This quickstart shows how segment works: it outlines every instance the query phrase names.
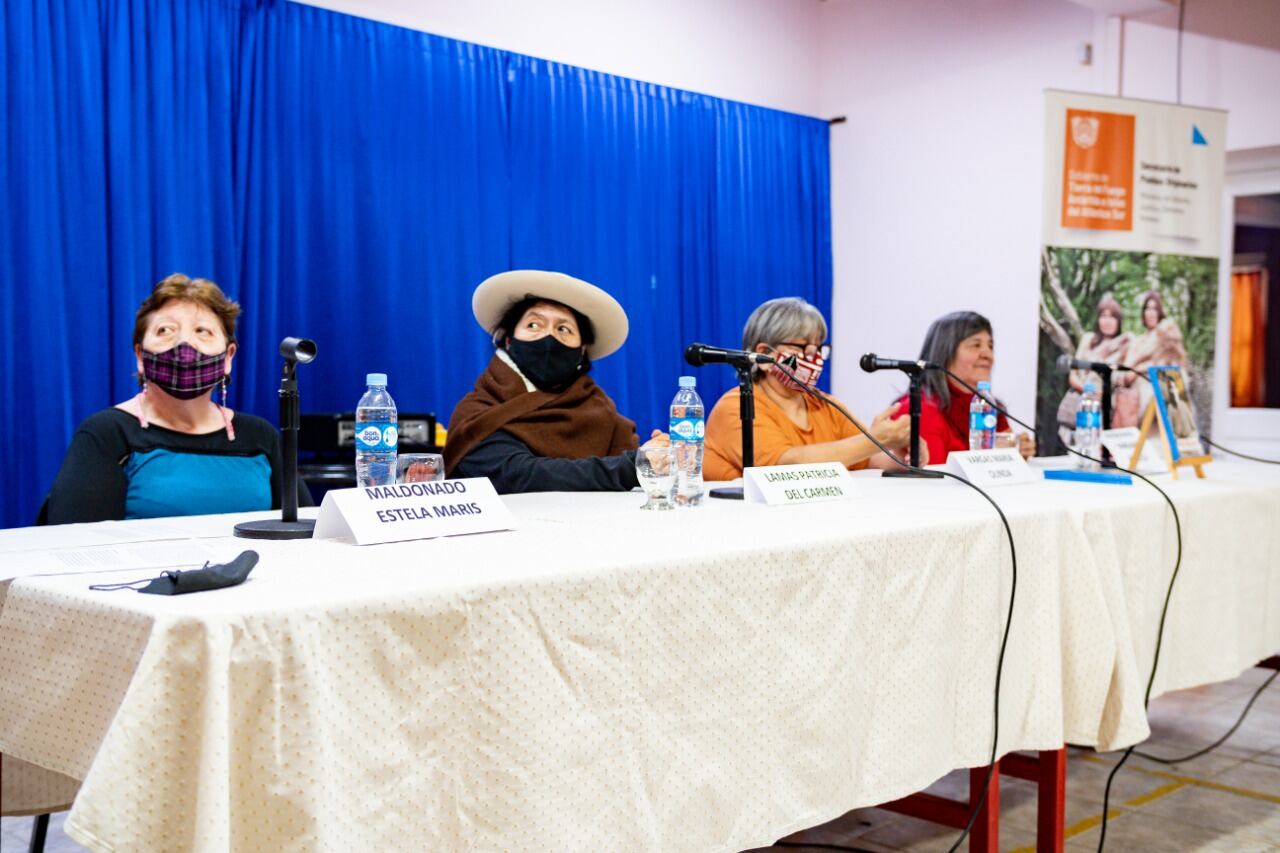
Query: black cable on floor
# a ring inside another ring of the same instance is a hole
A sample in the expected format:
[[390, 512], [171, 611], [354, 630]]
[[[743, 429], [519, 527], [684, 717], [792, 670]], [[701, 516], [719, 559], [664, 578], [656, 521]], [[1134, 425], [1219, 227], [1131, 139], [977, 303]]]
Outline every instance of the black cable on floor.
[[1258, 687], [1242, 711], [1238, 719], [1224, 735], [1210, 745], [1188, 755], [1175, 758], [1163, 758], [1135, 750], [1134, 754], [1145, 759], [1162, 764], [1169, 765], [1179, 764], [1196, 759], [1210, 752], [1225, 743], [1238, 729], [1262, 692], [1274, 682], [1280, 671], [1276, 670]]
[[[1168, 609], [1176, 580], [1180, 570], [1183, 546], [1180, 519], [1176, 507], [1167, 492], [1144, 475], [1116, 464], [1115, 469], [1139, 478], [1159, 492], [1171, 510], [1175, 525], [1177, 548], [1176, 560], [1163, 603], [1158, 628], [1156, 645], [1149, 677], [1144, 694], [1144, 710], [1148, 707], [1161, 652]], [[1104, 848], [1108, 820], [1110, 791], [1115, 776], [1136, 748], [1136, 744], [1127, 749], [1109, 775], [1106, 783], [1098, 849], [1100, 853]], [[974, 387], [949, 370], [943, 371], [957, 383], [985, 400], [1008, 419], [1034, 432], [1035, 428], [1010, 413], [997, 403], [992, 396], [982, 394]], [[1088, 455], [1067, 446], [1069, 452], [1102, 466], [1103, 460]]]
[[[961, 483], [977, 492], [993, 506], [1004, 526], [1010, 547], [1012, 572], [1009, 607], [1000, 644], [996, 670], [993, 706], [993, 736], [988, 770], [980, 796], [972, 805], [969, 819], [960, 836], [949, 849], [948, 853], [955, 853], [968, 835], [987, 797], [994, 773], [998, 744], [999, 714], [999, 701], [1003, 667], [1011, 626], [1017, 583], [1017, 567], [1015, 543], [1010, 524], [1002, 509], [986, 491], [962, 477], [946, 471], [928, 472], [937, 473]], [[908, 471], [927, 473], [922, 469], [911, 465], [895, 454], [866, 429], [858, 420], [832, 399], [816, 391], [797, 379], [792, 372], [783, 365], [774, 363], [777, 368], [807, 394], [837, 411], [878, 448], [897, 464]], [[854, 849], [836, 847], [832, 849]]]

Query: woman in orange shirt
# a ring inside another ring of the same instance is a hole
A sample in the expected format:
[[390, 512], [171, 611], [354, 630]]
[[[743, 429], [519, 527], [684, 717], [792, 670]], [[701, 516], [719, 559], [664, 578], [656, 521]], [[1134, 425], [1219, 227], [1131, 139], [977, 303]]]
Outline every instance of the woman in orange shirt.
[[[837, 461], [849, 468], [898, 467], [836, 409], [812, 398], [790, 379], [769, 365], [755, 367], [754, 464], [758, 466]], [[752, 313], [743, 330], [743, 350], [796, 359], [792, 373], [814, 391], [828, 354], [826, 321], [815, 307], [800, 298], [788, 297], [767, 301]], [[730, 480], [742, 476], [742, 436], [737, 387], [719, 398], [706, 423], [704, 474], [707, 480]], [[876, 417], [869, 429], [876, 438], [896, 452], [903, 453], [909, 439], [910, 418], [891, 419], [893, 408]]]

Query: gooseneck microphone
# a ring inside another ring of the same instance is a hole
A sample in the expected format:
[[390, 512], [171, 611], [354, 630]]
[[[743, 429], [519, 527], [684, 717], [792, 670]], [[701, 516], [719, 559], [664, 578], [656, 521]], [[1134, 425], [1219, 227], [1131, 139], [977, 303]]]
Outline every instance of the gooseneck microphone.
[[699, 367], [709, 364], [715, 364], [722, 363], [737, 366], [744, 366], [776, 363], [772, 356], [742, 350], [721, 348], [699, 343], [692, 343], [685, 349], [685, 359], [692, 366]]
[[1077, 359], [1065, 354], [1057, 358], [1056, 365], [1059, 370], [1067, 370], [1076, 369], [1101, 373], [1116, 370], [1130, 370], [1122, 365], [1113, 365], [1103, 362], [1099, 362]]
[[860, 358], [860, 366], [864, 371], [869, 373], [885, 369], [899, 370], [911, 374], [917, 374], [929, 369], [941, 369], [938, 365], [921, 360], [915, 361], [888, 359], [882, 358], [873, 353], [867, 353]]

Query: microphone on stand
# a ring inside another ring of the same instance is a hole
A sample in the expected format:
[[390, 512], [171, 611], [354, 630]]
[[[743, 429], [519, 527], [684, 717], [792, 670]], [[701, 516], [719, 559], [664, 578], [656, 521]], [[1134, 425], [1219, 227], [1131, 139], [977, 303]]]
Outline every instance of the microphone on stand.
[[[1083, 370], [1097, 373], [1103, 382], [1100, 396], [1102, 425], [1103, 430], [1110, 430], [1112, 423], [1112, 373], [1115, 371], [1140, 373], [1125, 365], [1112, 365], [1108, 363], [1077, 359], [1063, 353], [1056, 359], [1056, 365], [1059, 370]], [[1104, 446], [1102, 450], [1102, 464], [1103, 468], [1117, 466], [1108, 449]]]
[[278, 347], [284, 362], [279, 392], [282, 441], [283, 480], [281, 497], [282, 515], [280, 520], [245, 521], [235, 525], [234, 535], [238, 537], [277, 540], [311, 538], [315, 524], [313, 519], [298, 519], [297, 468], [297, 441], [300, 428], [300, 401], [296, 377], [296, 365], [310, 363], [316, 356], [316, 346], [313, 340], [287, 336]]
[[[754, 418], [753, 367], [757, 365], [774, 364], [776, 360], [771, 356], [743, 350], [721, 348], [699, 343], [692, 343], [684, 350], [685, 360], [694, 367], [701, 367], [708, 364], [726, 364], [732, 366], [738, 374], [740, 419], [742, 426], [742, 457], [744, 469], [754, 465]], [[710, 490], [709, 497], [727, 499], [743, 499], [743, 487], [722, 487]]]
[[901, 370], [909, 376], [909, 396], [908, 413], [911, 419], [909, 447], [909, 460], [912, 470], [889, 470], [882, 474], [887, 477], [911, 477], [942, 478], [937, 472], [926, 472], [918, 470], [920, 466], [920, 425], [924, 375], [927, 370], [942, 369], [939, 365], [922, 360], [912, 361], [880, 358], [875, 353], [867, 353], [862, 356], [859, 363], [862, 369], [869, 373], [885, 369]]
[[692, 366], [699, 367], [709, 364], [715, 364], [722, 363], [734, 366], [745, 366], [775, 363], [775, 359], [771, 356], [743, 350], [721, 348], [699, 343], [692, 343], [685, 350], [685, 359]]
[[1056, 365], [1059, 370], [1067, 370], [1076, 369], [1102, 373], [1117, 370], [1123, 371], [1132, 369], [1121, 365], [1113, 365], [1103, 362], [1099, 362], [1077, 359], [1065, 354], [1057, 358]]
[[888, 359], [882, 358], [873, 353], [867, 353], [860, 358], [860, 366], [864, 371], [869, 373], [885, 369], [899, 370], [911, 374], [916, 374], [929, 369], [940, 369], [938, 365], [921, 360], [915, 361]]

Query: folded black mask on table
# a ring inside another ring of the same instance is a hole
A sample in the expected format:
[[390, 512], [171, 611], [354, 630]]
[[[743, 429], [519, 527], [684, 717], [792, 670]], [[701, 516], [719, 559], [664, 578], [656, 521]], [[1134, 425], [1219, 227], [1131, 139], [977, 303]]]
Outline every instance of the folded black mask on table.
[[134, 589], [142, 593], [165, 595], [175, 595], [234, 586], [243, 583], [260, 558], [256, 551], [245, 551], [228, 563], [211, 565], [207, 563], [200, 569], [184, 571], [164, 571], [159, 577], [114, 584], [91, 585], [89, 589], [104, 591], [124, 589]]

